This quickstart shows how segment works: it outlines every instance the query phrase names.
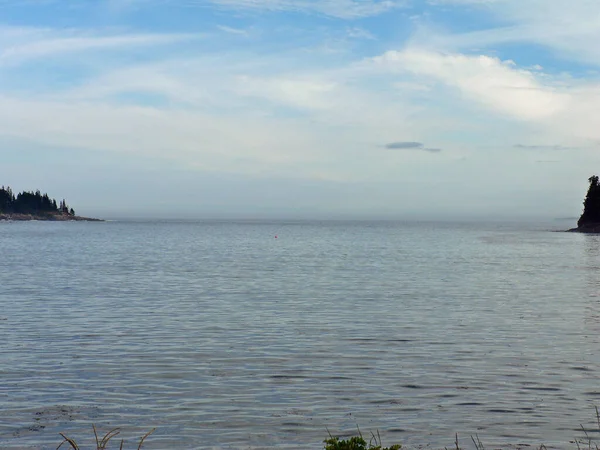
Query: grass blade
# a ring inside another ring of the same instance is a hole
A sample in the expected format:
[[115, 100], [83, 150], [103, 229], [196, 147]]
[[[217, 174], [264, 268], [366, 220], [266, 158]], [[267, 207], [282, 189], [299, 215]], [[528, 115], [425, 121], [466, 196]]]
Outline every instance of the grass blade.
[[145, 439], [153, 433], [156, 429], [157, 428], [154, 428], [148, 432], [142, 437], [138, 446], [138, 450], [140, 450]]

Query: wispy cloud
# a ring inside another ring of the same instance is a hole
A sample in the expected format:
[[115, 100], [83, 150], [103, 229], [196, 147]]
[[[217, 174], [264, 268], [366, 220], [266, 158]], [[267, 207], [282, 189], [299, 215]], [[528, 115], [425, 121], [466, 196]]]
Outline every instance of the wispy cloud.
[[247, 36], [250, 34], [248, 30], [231, 27], [223, 25], [217, 25], [217, 28], [222, 31], [231, 34], [243, 36]]
[[214, 4], [230, 8], [253, 10], [280, 11], [292, 11], [321, 14], [344, 19], [355, 19], [363, 17], [375, 16], [391, 10], [407, 6], [408, 2], [404, 0], [321, 0], [317, 1], [311, 0], [209, 0]]
[[386, 144], [384, 148], [391, 149], [419, 149], [423, 148], [423, 144], [419, 142], [407, 141], [397, 141], [399, 142], [394, 142]]
[[376, 39], [374, 35], [372, 33], [365, 29], [360, 27], [352, 27], [347, 29], [347, 36], [354, 39], [361, 39], [374, 40]]
[[600, 65], [600, 47], [596, 45], [600, 38], [600, 26], [598, 26], [598, 5], [595, 1], [583, 0], [572, 0], [566, 5], [563, 0], [529, 0], [525, 2], [517, 0], [430, 0], [430, 4], [439, 5], [467, 6], [487, 15], [492, 15], [504, 25], [491, 27], [472, 32], [461, 32], [449, 33], [427, 28], [418, 36], [421, 43], [451, 50], [492, 47], [508, 43], [534, 44], [543, 46], [568, 60], [577, 59], [596, 66]]
[[242, 76], [238, 78], [237, 88], [239, 93], [246, 96], [262, 97], [268, 99], [304, 109], [323, 109], [328, 107], [331, 103], [337, 86], [335, 82], [308, 78], [303, 79], [299, 77], [283, 77], [261, 78]]
[[116, 35], [93, 35], [89, 31], [71, 30], [57, 32], [43, 29], [13, 29], [9, 27], [7, 31], [12, 38], [12, 42], [5, 42], [0, 53], [0, 65], [17, 64], [29, 60], [40, 58], [91, 51], [107, 50], [120, 51], [133, 47], [144, 47], [166, 45], [201, 38], [200, 34], [184, 33], [158, 34], [148, 33], [144, 34], [132, 33]]
[[530, 145], [520, 144], [516, 144], [515, 143], [514, 148], [529, 150], [555, 150], [559, 151], [576, 149], [576, 147], [565, 146], [559, 145]]
[[[376, 16], [392, 10], [411, 6], [411, 0], [262, 0], [103, 0], [101, 4], [104, 9], [116, 13], [124, 13], [142, 9], [151, 9], [158, 6], [184, 8], [197, 8], [218, 7], [243, 11], [266, 12], [296, 12], [306, 14], [315, 14], [350, 20], [359, 18]], [[9, 6], [33, 6], [40, 3], [40, 0], [3, 0], [0, 5]], [[43, 4], [61, 4], [80, 8], [85, 6], [77, 0], [42, 0]]]
[[409, 141], [398, 141], [389, 143], [384, 146], [386, 149], [401, 150], [422, 150], [427, 152], [436, 153], [442, 152], [440, 148], [432, 148], [426, 147], [423, 143], [419, 142]]

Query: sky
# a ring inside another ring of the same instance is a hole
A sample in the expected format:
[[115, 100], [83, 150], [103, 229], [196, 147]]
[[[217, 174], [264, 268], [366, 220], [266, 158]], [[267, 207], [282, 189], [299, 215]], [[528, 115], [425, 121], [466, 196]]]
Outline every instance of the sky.
[[103, 217], [400, 219], [533, 218], [578, 217], [590, 175], [600, 172], [600, 1], [591, 0], [0, 0], [0, 182], [16, 191], [37, 189], [68, 201], [78, 213]]

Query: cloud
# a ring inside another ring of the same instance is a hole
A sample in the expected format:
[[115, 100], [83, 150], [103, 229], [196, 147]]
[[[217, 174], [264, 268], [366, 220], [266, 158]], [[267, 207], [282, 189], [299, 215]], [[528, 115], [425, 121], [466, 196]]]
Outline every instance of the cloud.
[[514, 148], [530, 150], [560, 150], [558, 151], [576, 149], [577, 147], [564, 146], [560, 145], [532, 145], [516, 144], [515, 143]]
[[[316, 14], [350, 20], [376, 16], [395, 9], [410, 6], [410, 0], [104, 0], [101, 7], [112, 13], [121, 14], [139, 10], [153, 8], [157, 6], [188, 8], [197, 8], [218, 7], [246, 11], [261, 11], [274, 13], [279, 12], [294, 12], [308, 14]], [[2, 6], [28, 6], [35, 5], [38, 0], [1, 0]], [[45, 5], [56, 4], [63, 4], [69, 7], [83, 7], [79, 0], [42, 0]]]
[[549, 117], [564, 109], [568, 101], [567, 96], [539, 83], [532, 72], [516, 69], [512, 61], [501, 61], [500, 59], [483, 55], [448, 54], [415, 48], [408, 48], [401, 51], [390, 51], [372, 59], [373, 63], [383, 69], [393, 72], [408, 72], [420, 76], [430, 77], [457, 89], [472, 100], [500, 112], [525, 120], [534, 120]]
[[333, 101], [332, 96], [336, 91], [337, 84], [333, 81], [321, 80], [308, 77], [275, 77], [267, 78], [257, 77], [241, 76], [237, 78], [237, 89], [240, 95], [248, 96], [261, 97], [302, 109], [322, 109], [329, 108]]
[[244, 36], [248, 36], [249, 34], [248, 30], [231, 27], [223, 25], [217, 25], [217, 28], [222, 31], [231, 34]]
[[123, 51], [132, 47], [147, 47], [173, 44], [200, 38], [200, 34], [184, 33], [160, 34], [156, 33], [134, 33], [115, 35], [93, 35], [89, 31], [77, 30], [58, 31], [32, 28], [24, 28], [0, 27], [0, 34], [6, 31], [7, 41], [0, 41], [2, 48], [0, 52], [0, 65], [14, 65], [29, 60], [90, 51], [110, 50], [115, 51]]
[[277, 168], [284, 170], [290, 165], [305, 165], [319, 156], [311, 148], [319, 149], [315, 136], [307, 132], [301, 124], [289, 123], [275, 119], [267, 120], [249, 117], [218, 117], [194, 111], [160, 109], [147, 107], [115, 105], [96, 102], [72, 102], [32, 100], [26, 101], [0, 95], [0, 136], [17, 138], [43, 145], [107, 152], [111, 154], [130, 154], [142, 157], [161, 157], [204, 170], [250, 173]]
[[600, 65], [600, 48], [597, 44], [600, 40], [600, 26], [598, 26], [598, 3], [592, 0], [572, 0], [566, 5], [565, 0], [529, 0], [525, 2], [518, 0], [430, 0], [431, 4], [448, 6], [471, 7], [489, 17], [494, 17], [496, 21], [504, 25], [471, 32], [440, 33], [430, 29], [424, 29], [421, 34], [422, 44], [428, 42], [441, 48], [458, 50], [475, 47], [479, 48], [511, 43], [531, 43], [543, 46], [567, 60], [578, 60], [594, 66]]
[[[287, 0], [210, 0], [211, 3], [225, 7], [239, 9], [253, 10], [278, 11], [291, 11], [322, 14], [328, 16], [344, 19], [356, 19], [364, 17], [375, 16], [391, 10], [407, 6], [407, 1], [403, 0]], [[192, 2], [197, 4], [201, 2]]]
[[[402, 82], [425, 78], [430, 82], [431, 90], [413, 99], [445, 106], [445, 119], [457, 114], [462, 107], [461, 115], [470, 115], [473, 123], [477, 122], [479, 128], [484, 124], [477, 118], [487, 110], [498, 119], [511, 121], [507, 130], [515, 140], [518, 127], [525, 133], [524, 139], [531, 140], [528, 133], [543, 134], [547, 140], [558, 141], [568, 140], [578, 147], [586, 148], [600, 139], [600, 83], [582, 78], [575, 78], [522, 69], [511, 60], [503, 60], [489, 55], [440, 52], [409, 46], [401, 50], [391, 50], [362, 62], [361, 67], [365, 72], [396, 77]], [[499, 129], [499, 122], [493, 128]], [[506, 135], [500, 138], [505, 141]]]
[[412, 150], [421, 150], [433, 153], [437, 153], [441, 152], [441, 148], [431, 148], [425, 147], [423, 143], [419, 142], [411, 141], [398, 141], [389, 143], [384, 146], [387, 149], [392, 149], [397, 150], [395, 149]]
[[400, 142], [395, 142], [389, 143], [385, 145], [385, 148], [390, 149], [419, 149], [423, 148], [424, 144], [419, 142], [405, 141], [398, 141]]
[[348, 29], [346, 30], [348, 38], [358, 39], [375, 40], [376, 38], [372, 33], [367, 30], [363, 28], [357, 27], [346, 28]]

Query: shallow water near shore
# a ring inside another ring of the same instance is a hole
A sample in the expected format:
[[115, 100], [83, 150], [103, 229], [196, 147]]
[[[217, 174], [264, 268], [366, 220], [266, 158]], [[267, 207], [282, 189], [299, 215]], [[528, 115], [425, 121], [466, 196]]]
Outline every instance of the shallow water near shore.
[[144, 449], [243, 448], [320, 449], [329, 429], [334, 436], [379, 430], [385, 444], [401, 443], [407, 446], [452, 447], [456, 431], [466, 447], [476, 433], [487, 447], [526, 444], [576, 448], [572, 440], [583, 435], [581, 423], [593, 439], [599, 434], [594, 408], [600, 401], [600, 236], [551, 232], [571, 224], [481, 224], [366, 222], [115, 222], [98, 223], [0, 222], [0, 449], [53, 449], [62, 441], [57, 432], [67, 432], [86, 446], [93, 442], [92, 423], [104, 431], [119, 425], [128, 448], [148, 430], [157, 427]]

